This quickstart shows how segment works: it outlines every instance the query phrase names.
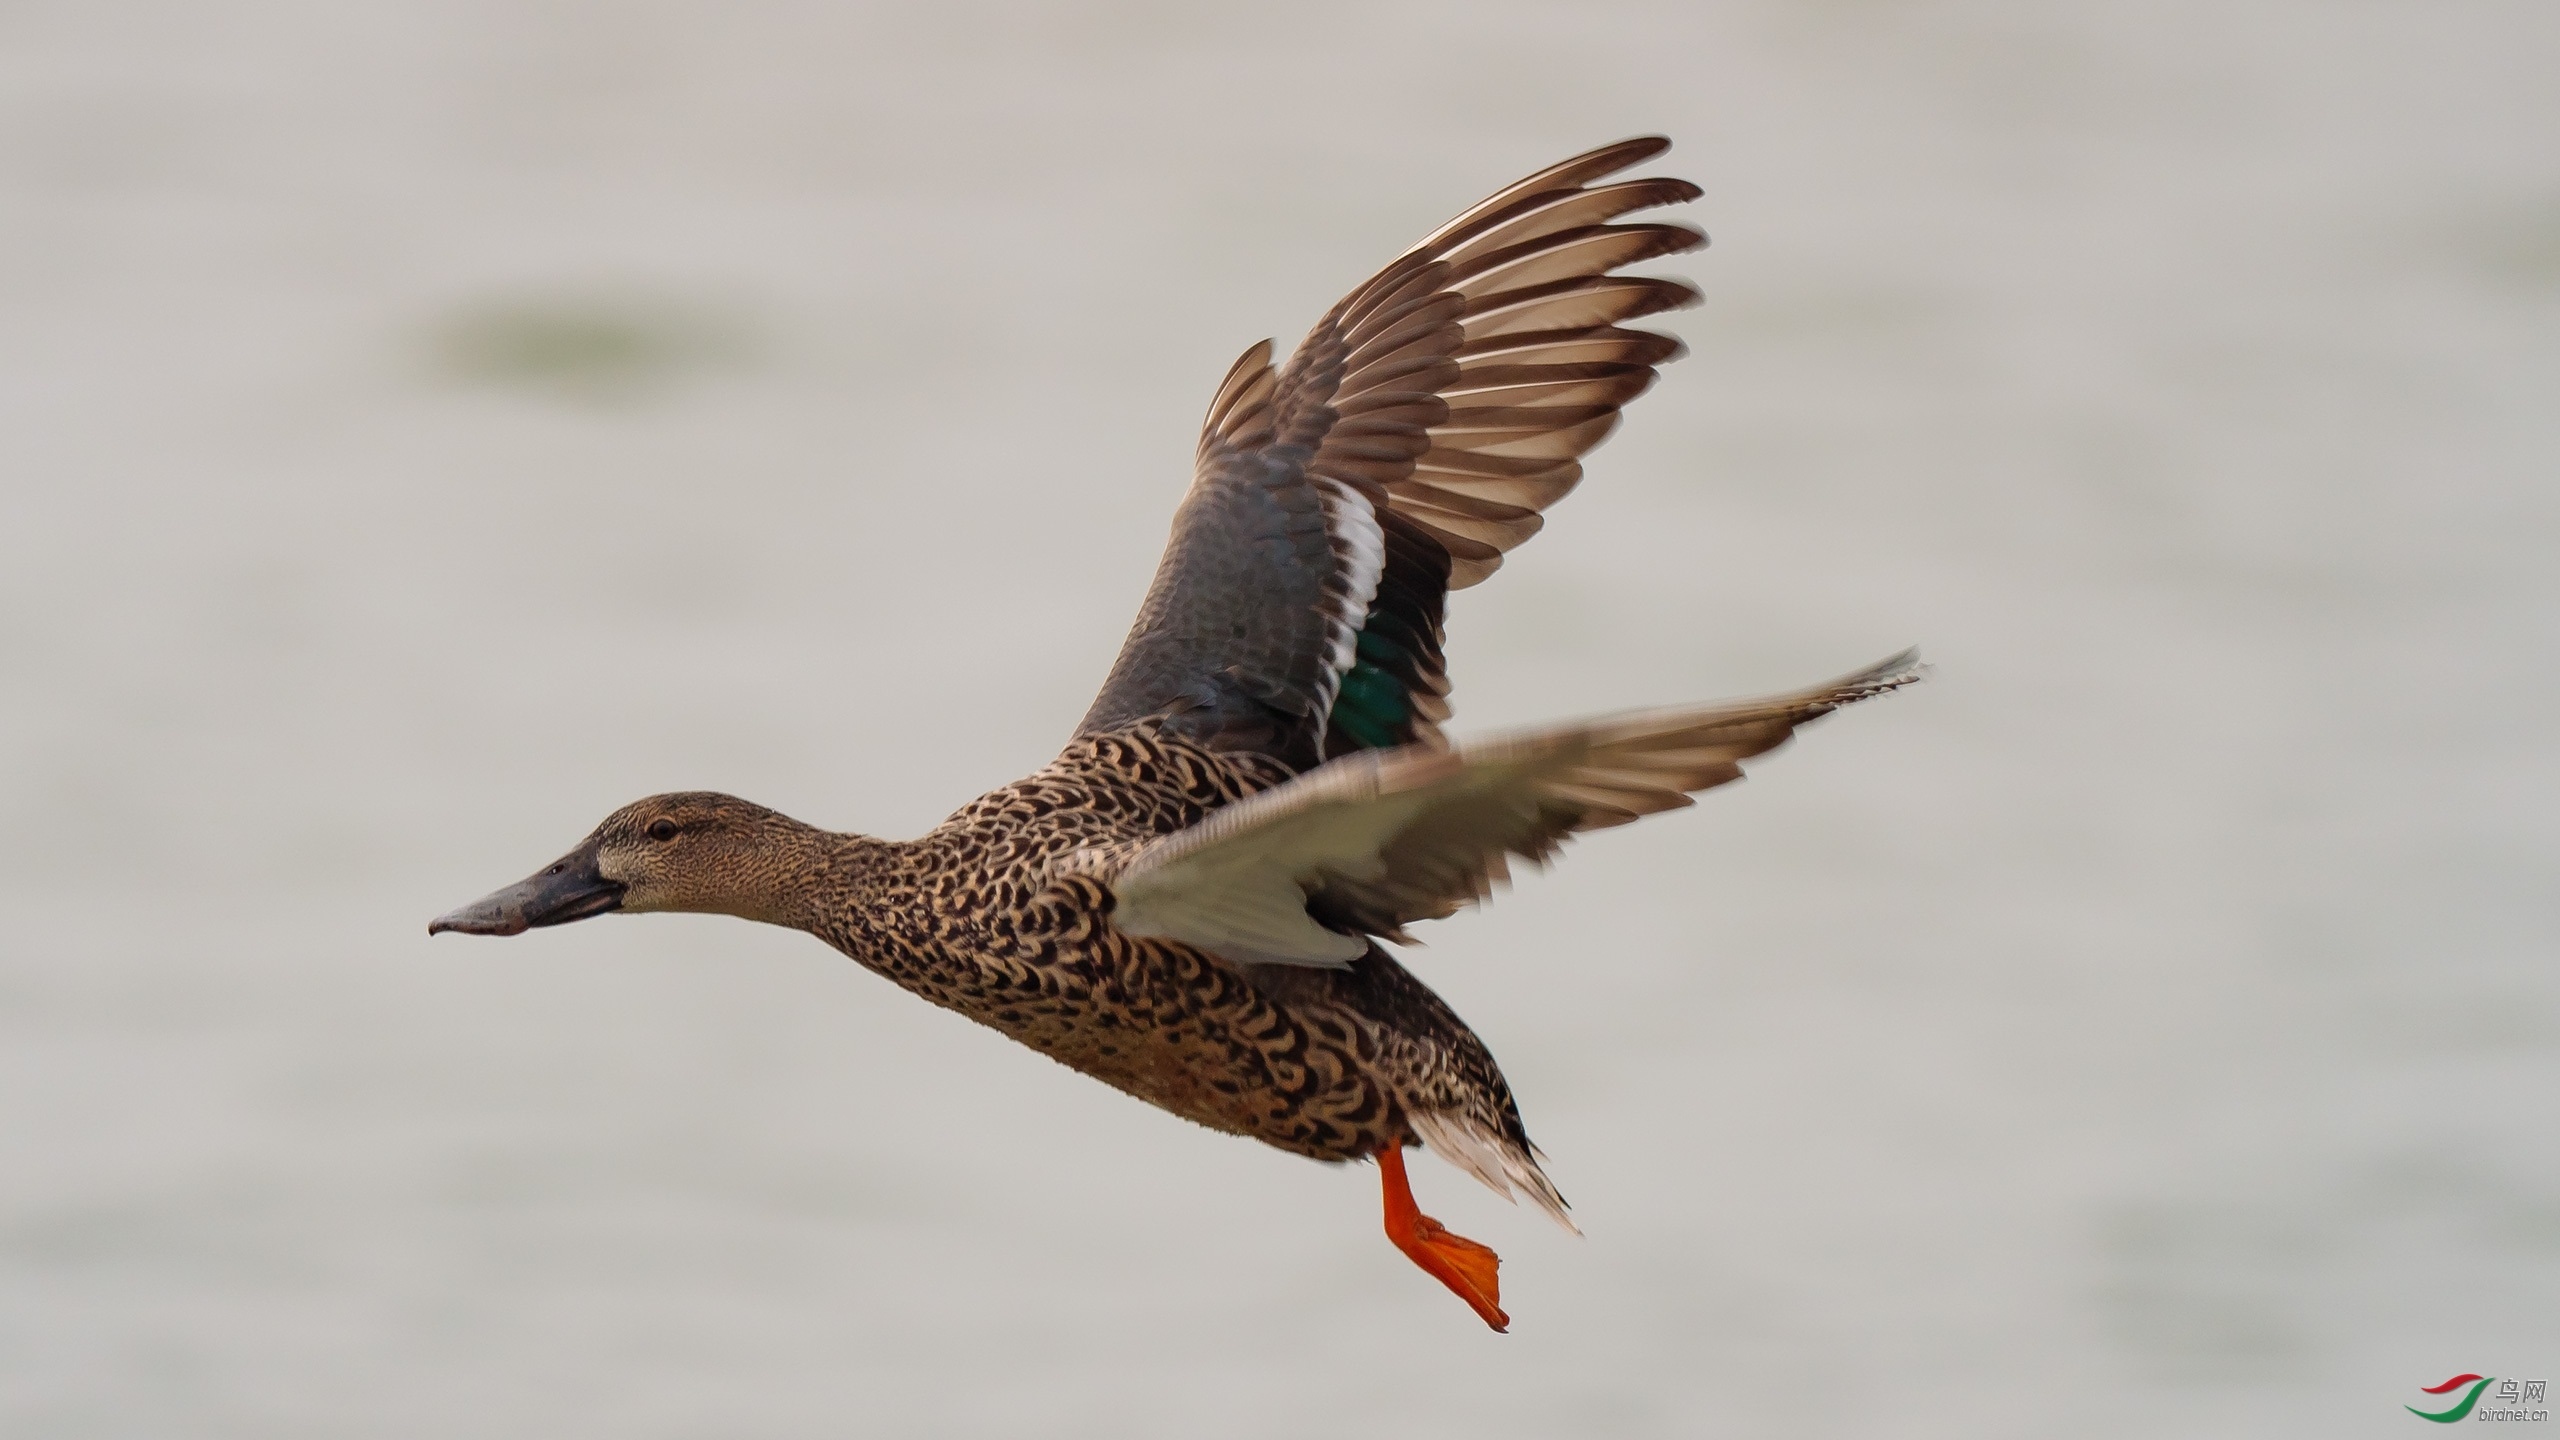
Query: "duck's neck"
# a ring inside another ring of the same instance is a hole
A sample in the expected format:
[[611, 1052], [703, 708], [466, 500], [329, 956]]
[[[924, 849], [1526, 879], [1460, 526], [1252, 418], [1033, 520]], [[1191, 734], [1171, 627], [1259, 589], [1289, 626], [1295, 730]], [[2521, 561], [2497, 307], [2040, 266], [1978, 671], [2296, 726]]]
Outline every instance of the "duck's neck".
[[759, 859], [736, 890], [728, 912], [750, 920], [806, 931], [839, 944], [849, 921], [869, 914], [891, 899], [899, 844], [866, 836], [822, 830], [795, 821], [765, 838]]

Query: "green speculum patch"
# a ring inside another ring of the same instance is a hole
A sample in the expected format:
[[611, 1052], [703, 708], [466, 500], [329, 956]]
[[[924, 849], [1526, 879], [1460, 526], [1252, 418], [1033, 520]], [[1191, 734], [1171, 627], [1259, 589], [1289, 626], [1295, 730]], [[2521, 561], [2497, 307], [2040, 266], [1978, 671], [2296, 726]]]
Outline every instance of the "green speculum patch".
[[[1379, 666], [1364, 659], [1344, 675], [1329, 720], [1329, 726], [1365, 748], [1384, 748], [1400, 743], [1411, 715], [1410, 701], [1401, 682]], [[1361, 636], [1361, 649], [1369, 649], [1369, 636]]]
[[1411, 743], [1418, 712], [1413, 698], [1428, 664], [1421, 658], [1436, 652], [1435, 632], [1383, 599], [1370, 610], [1356, 639], [1354, 664], [1343, 676], [1328, 718], [1328, 752], [1337, 754], [1346, 746], [1375, 750]]

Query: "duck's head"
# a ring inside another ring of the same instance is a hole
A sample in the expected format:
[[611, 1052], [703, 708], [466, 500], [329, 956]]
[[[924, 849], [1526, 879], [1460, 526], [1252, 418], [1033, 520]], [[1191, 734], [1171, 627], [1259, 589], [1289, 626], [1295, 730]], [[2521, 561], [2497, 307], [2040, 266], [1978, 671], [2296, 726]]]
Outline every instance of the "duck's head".
[[430, 922], [429, 934], [445, 932], [505, 936], [612, 912], [674, 911], [730, 914], [758, 920], [776, 919], [775, 903], [804, 865], [809, 840], [821, 833], [776, 812], [722, 793], [681, 792], [648, 797], [615, 811], [572, 851], [531, 876]]

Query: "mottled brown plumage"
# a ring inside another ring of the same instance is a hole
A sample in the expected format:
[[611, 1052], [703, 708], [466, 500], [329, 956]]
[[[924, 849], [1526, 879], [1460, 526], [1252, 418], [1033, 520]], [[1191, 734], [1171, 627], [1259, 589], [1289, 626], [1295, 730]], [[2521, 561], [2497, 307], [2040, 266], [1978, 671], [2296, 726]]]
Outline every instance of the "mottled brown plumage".
[[[1453, 1109], [1526, 1145], [1508, 1090], [1484, 1045], [1427, 989], [1377, 946], [1347, 969], [1236, 965], [1183, 943], [1127, 937], [1110, 924], [1111, 887], [1071, 862], [1098, 847], [1178, 833], [1217, 809], [1288, 778], [1274, 763], [1209, 751], [1147, 724], [1080, 739], [1044, 769], [973, 801], [922, 838], [902, 842], [824, 831], [731, 796], [690, 791], [647, 798], [613, 813], [573, 854], [546, 871], [570, 874], [584, 864], [619, 893], [619, 912], [717, 912], [808, 931], [911, 993], [971, 1018], [1119, 1089], [1207, 1126], [1324, 1161], [1358, 1160], [1410, 1134], [1406, 1108]], [[543, 920], [465, 910], [438, 922], [438, 929], [513, 932]]]
[[728, 795], [659, 795], [620, 809], [558, 863], [433, 923], [432, 930], [504, 935], [617, 910], [718, 912], [809, 931], [894, 983], [1180, 1117], [1321, 1161], [1383, 1157], [1390, 1237], [1500, 1329], [1493, 1254], [1419, 1215], [1404, 1184], [1400, 1150], [1421, 1143], [1507, 1196], [1521, 1190], [1571, 1228], [1487, 1046], [1380, 945], [1489, 894], [1515, 857], [1543, 862], [1573, 834], [1683, 805], [1820, 715], [1917, 678], [1909, 653], [1827, 685], [1757, 702], [1607, 718], [1451, 747], [1439, 730], [1449, 713], [1441, 631], [1446, 591], [1483, 580], [1580, 478], [1580, 461], [1678, 345], [1618, 323], [1693, 299], [1685, 283], [1611, 272], [1703, 241], [1681, 225], [1606, 223], [1633, 210], [1695, 198], [1695, 186], [1667, 179], [1596, 183], [1668, 144], [1636, 139], [1576, 157], [1497, 193], [1389, 265], [1328, 314], [1283, 368], [1259, 345], [1235, 365], [1212, 402], [1193, 485], [1136, 626], [1092, 710], [1058, 759], [907, 842], [822, 831]]

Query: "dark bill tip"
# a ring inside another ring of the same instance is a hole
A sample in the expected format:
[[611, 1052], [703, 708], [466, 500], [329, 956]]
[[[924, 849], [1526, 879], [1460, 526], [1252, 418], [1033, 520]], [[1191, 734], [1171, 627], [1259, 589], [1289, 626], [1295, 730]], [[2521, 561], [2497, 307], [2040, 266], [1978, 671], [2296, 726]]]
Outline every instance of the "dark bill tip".
[[517, 934], [530, 927], [529, 922], [519, 915], [507, 914], [497, 903], [499, 896], [492, 896], [444, 915], [430, 922], [427, 933], [431, 936], [446, 932], [503, 936]]

